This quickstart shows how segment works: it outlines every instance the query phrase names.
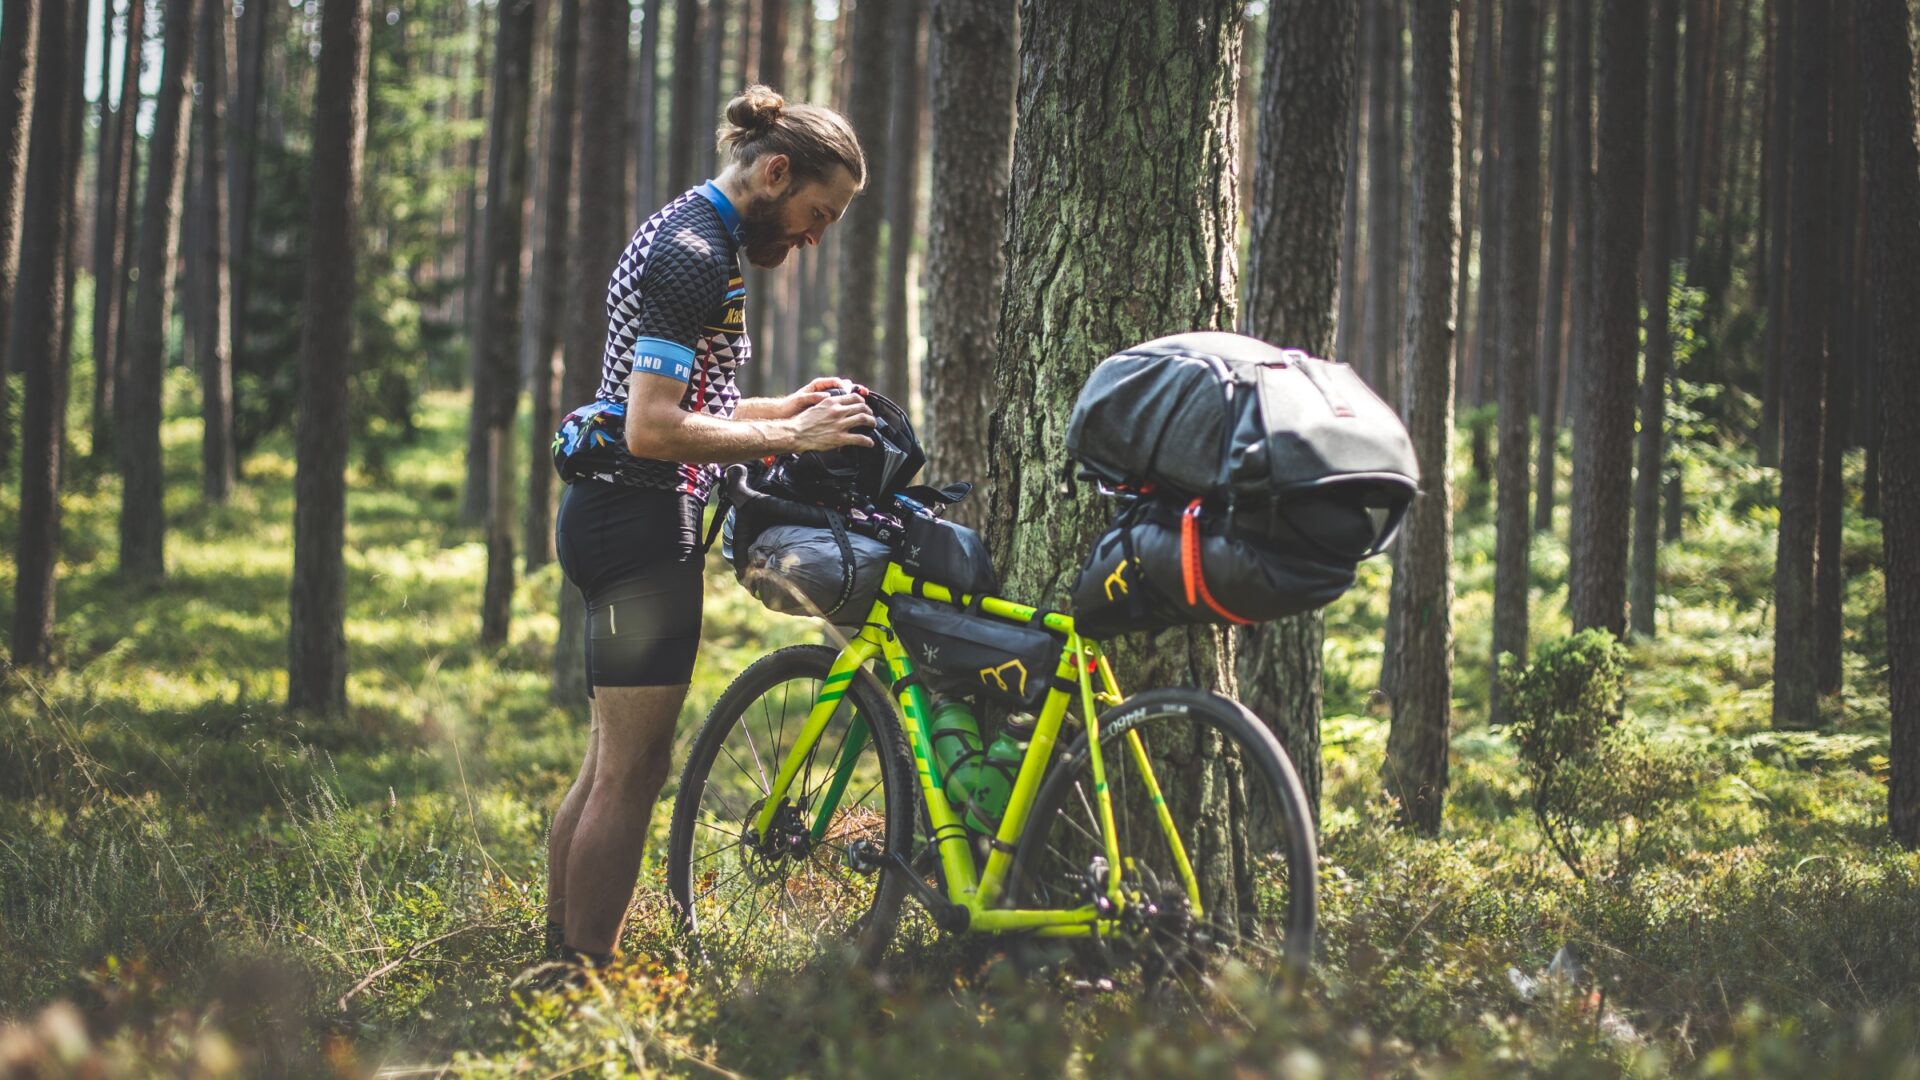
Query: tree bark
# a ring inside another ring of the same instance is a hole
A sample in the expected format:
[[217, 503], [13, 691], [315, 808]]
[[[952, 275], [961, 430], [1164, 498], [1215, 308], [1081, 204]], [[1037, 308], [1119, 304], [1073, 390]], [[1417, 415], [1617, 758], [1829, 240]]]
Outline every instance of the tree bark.
[[66, 311], [79, 163], [86, 10], [83, 5], [55, 6], [21, 20], [34, 32], [32, 70], [30, 146], [21, 199], [23, 226], [19, 238], [16, 318], [8, 320], [0, 379], [16, 367], [24, 373], [21, 426], [20, 513], [10, 646], [12, 663], [22, 667], [44, 667], [50, 662], [61, 509], [58, 496], [65, 414], [69, 340], [61, 315]]
[[1559, 0], [1554, 31], [1554, 89], [1549, 140], [1551, 208], [1548, 217], [1548, 251], [1542, 307], [1538, 371], [1539, 391], [1536, 412], [1538, 435], [1533, 508], [1533, 528], [1536, 533], [1552, 533], [1555, 496], [1561, 386], [1566, 344], [1564, 333], [1567, 268], [1572, 230], [1572, 153], [1570, 132], [1573, 0]]
[[[1678, 218], [1674, 110], [1656, 105], [1650, 111], [1649, 201], [1645, 225], [1646, 262], [1643, 286], [1645, 363], [1640, 390], [1640, 419], [1637, 443], [1638, 465], [1634, 489], [1632, 575], [1630, 583], [1630, 623], [1633, 634], [1653, 637], [1655, 626], [1666, 403], [1666, 383], [1673, 353], [1669, 299]], [[1673, 102], [1676, 91], [1676, 57], [1678, 46], [1679, 0], [1654, 0], [1651, 102]]]
[[[1481, 122], [1481, 151], [1478, 195], [1480, 224], [1478, 294], [1470, 369], [1472, 373], [1470, 385], [1462, 387], [1477, 408], [1495, 400], [1502, 349], [1500, 341], [1504, 328], [1500, 307], [1503, 260], [1506, 248], [1502, 233], [1510, 215], [1502, 212], [1504, 195], [1499, 186], [1505, 172], [1501, 164], [1501, 123], [1506, 95], [1505, 84], [1511, 73], [1505, 70], [1504, 36], [1506, 32], [1504, 6], [1497, 0], [1487, 0], [1479, 47], [1486, 61]], [[1476, 427], [1476, 439], [1483, 438], [1484, 427]], [[1487, 455], [1476, 453], [1476, 464]]]
[[[1466, 385], [1466, 367], [1467, 347], [1471, 334], [1469, 285], [1475, 228], [1474, 149], [1477, 145], [1477, 105], [1481, 96], [1477, 88], [1485, 76], [1485, 66], [1476, 55], [1481, 47], [1474, 36], [1475, 0], [1461, 0], [1456, 32], [1459, 73], [1458, 82], [1461, 114], [1459, 138], [1461, 144], [1459, 168], [1459, 211], [1462, 227], [1455, 272], [1455, 309], [1456, 327], [1453, 351], [1456, 389]], [[1479, 0], [1478, 18], [1483, 20], [1493, 0]]]
[[[567, 297], [567, 269], [576, 136], [575, 113], [579, 43], [580, 0], [558, 0], [559, 15], [553, 43], [553, 70], [544, 171], [544, 243], [538, 254], [540, 266], [534, 277], [541, 288], [534, 325], [527, 330], [533, 342], [531, 441], [529, 447], [529, 487], [524, 539], [526, 569], [531, 572], [553, 560], [554, 474], [548, 449], [561, 411], [585, 403], [563, 400], [564, 355], [561, 344]], [[643, 45], [640, 79], [649, 78], [649, 54]], [[647, 168], [641, 168], [642, 194], [653, 195]], [[651, 14], [658, 17], [658, 0], [650, 0]]]
[[1889, 361], [1881, 365], [1883, 533], [1887, 604], [1886, 621], [1891, 730], [1888, 812], [1892, 836], [1908, 848], [1920, 848], [1920, 554], [1910, 540], [1920, 534], [1920, 428], [1912, 420], [1920, 411], [1920, 371], [1910, 359], [1920, 352], [1920, 309], [1890, 283], [1920, 279], [1920, 145], [1916, 144], [1915, 60], [1908, 12], [1902, 0], [1861, 0], [1855, 9], [1862, 96], [1865, 204], [1875, 208], [1877, 225], [1866, 233], [1874, 351]]
[[260, 149], [263, 144], [262, 105], [270, 43], [276, 42], [275, 10], [281, 6], [269, 0], [247, 0], [235, 23], [236, 50], [227, 153], [229, 172], [229, 260], [231, 284], [231, 346], [237, 356], [246, 354], [245, 330], [250, 301], [254, 219], [256, 215]]
[[[22, 242], [24, 197], [30, 156], [29, 147], [33, 117], [40, 7], [38, 0], [7, 0], [0, 14], [7, 27], [19, 27], [18, 34], [10, 30], [0, 42], [0, 343], [11, 336], [10, 311], [17, 286]], [[8, 360], [0, 355], [0, 472], [9, 466], [14, 439], [10, 427]]]
[[[608, 326], [605, 305], [609, 278], [627, 239], [624, 229], [624, 124], [607, 133], [581, 124], [575, 151], [578, 173], [577, 222], [569, 255], [565, 332], [564, 400], [572, 407], [591, 400], [598, 382]], [[578, 102], [623, 100], [628, 76], [627, 26], [630, 8], [628, 0], [590, 0], [581, 9]], [[554, 652], [554, 673], [550, 699], [559, 705], [578, 706], [588, 693], [585, 665], [585, 606], [579, 590], [564, 580], [560, 586], [560, 624]]]
[[889, 131], [885, 197], [888, 228], [883, 317], [884, 360], [887, 386], [906, 400], [911, 384], [910, 360], [913, 348], [909, 333], [909, 279], [917, 230], [922, 86], [925, 82], [923, 35], [925, 4], [920, 0], [893, 0], [891, 35], [891, 121]]
[[[662, 196], [662, 157], [659, 146], [659, 106], [661, 87], [658, 68], [663, 14], [663, 0], [644, 0], [642, 29], [637, 70], [632, 84], [638, 105], [634, 136], [636, 141], [635, 160], [635, 222], [643, 221], [666, 201]], [[570, 86], [577, 74], [571, 64], [565, 68], [556, 68], [556, 88], [563, 76]], [[564, 258], [555, 265], [565, 267]]]
[[1523, 658], [1527, 655], [1530, 566], [1530, 451], [1539, 300], [1540, 206], [1540, 86], [1542, 19], [1538, 0], [1507, 0], [1504, 10], [1498, 187], [1503, 220], [1497, 230], [1502, 242], [1499, 310], [1501, 314], [1495, 570], [1492, 660], [1496, 674], [1490, 685], [1490, 713], [1494, 724], [1505, 721], [1497, 674], [1503, 652]]
[[1857, 292], [1855, 276], [1856, 199], [1860, 184], [1859, 91], [1854, 62], [1854, 10], [1851, 5], [1836, 5], [1832, 29], [1832, 143], [1828, 202], [1830, 226], [1826, 294], [1828, 347], [1814, 582], [1814, 649], [1817, 692], [1823, 696], [1839, 694], [1843, 684], [1844, 603], [1846, 586], [1844, 562], [1844, 455], [1855, 433], [1852, 428], [1853, 381], [1859, 338], [1854, 302]]
[[[1022, 83], [1014, 156], [1008, 258], [995, 371], [1000, 400], [1024, 405], [995, 414], [989, 436], [991, 503], [989, 538], [1006, 573], [1007, 594], [1039, 603], [1061, 603], [1075, 566], [1060, 553], [1085, 551], [1107, 522], [1110, 508], [1090, 496], [1069, 499], [1061, 489], [1058, 448], [1077, 390], [1102, 356], [1175, 329], [1227, 328], [1234, 324], [1235, 128], [1232, 115], [1241, 15], [1232, 0], [1188, 0], [1156, 6], [1119, 21], [1100, 0], [1028, 0], [1021, 26]], [[1156, 636], [1152, 651], [1125, 647], [1113, 650], [1131, 685], [1232, 686], [1226, 636], [1206, 629], [1180, 629]], [[1188, 169], [1143, 169], [1140, 162], [1190, 162]]]
[[503, 0], [498, 9], [488, 153], [488, 179], [482, 257], [484, 280], [475, 353], [474, 422], [485, 430], [486, 456], [488, 566], [482, 604], [482, 644], [493, 648], [506, 642], [514, 578], [512, 430], [518, 402], [517, 351], [522, 282], [521, 277], [531, 84], [534, 0]]
[[[1260, 125], [1256, 150], [1244, 331], [1257, 338], [1323, 355], [1333, 345], [1335, 300], [1342, 236], [1351, 105], [1356, 77], [1356, 5], [1287, 0], [1268, 9], [1260, 102]], [[1236, 674], [1243, 702], [1273, 728], [1300, 776], [1317, 819], [1321, 779], [1320, 743], [1323, 619], [1317, 612], [1245, 629], [1238, 634]]]
[[1569, 561], [1570, 607], [1575, 630], [1596, 627], [1624, 635], [1637, 334], [1638, 251], [1642, 234], [1646, 153], [1648, 0], [1604, 0], [1601, 8], [1598, 141], [1594, 202], [1593, 340], [1582, 365], [1583, 390], [1576, 428]]
[[116, 445], [123, 488], [119, 527], [121, 574], [131, 580], [155, 580], [164, 575], [163, 469], [160, 436], [165, 339], [172, 288], [172, 272], [180, 240], [180, 213], [185, 177], [186, 127], [192, 79], [194, 0], [166, 0], [164, 11], [164, 60], [149, 148], [151, 154], [139, 240], [139, 275], [129, 327], [130, 346], [116, 402]]
[[[113, 418], [125, 335], [130, 284], [129, 261], [137, 255], [132, 247], [138, 150], [136, 124], [141, 98], [140, 84], [145, 38], [145, 2], [127, 3], [121, 91], [113, 133], [112, 168], [114, 185], [106, 201], [97, 209], [96, 228], [109, 249], [105, 262], [96, 264], [93, 337], [94, 375], [92, 416]], [[111, 424], [93, 424], [89, 455], [103, 464], [113, 452]]]
[[[759, 43], [755, 79], [780, 91], [786, 92], [787, 10], [790, 0], [759, 0]], [[795, 93], [796, 99], [803, 100], [807, 94], [806, 88], [796, 88]]]
[[1395, 574], [1406, 581], [1403, 648], [1383, 773], [1388, 792], [1398, 799], [1404, 820], [1429, 835], [1438, 831], [1446, 788], [1452, 682], [1450, 457], [1453, 402], [1452, 312], [1457, 251], [1455, 167], [1459, 151], [1455, 35], [1448, 6], [1416, 2], [1411, 5], [1413, 182], [1411, 188], [1411, 271], [1403, 343], [1408, 362], [1407, 415], [1422, 474], [1422, 493], [1410, 511]]
[[1759, 464], [1766, 467], [1778, 466], [1781, 428], [1781, 384], [1786, 346], [1788, 255], [1792, 241], [1789, 226], [1791, 144], [1794, 113], [1799, 109], [1791, 86], [1796, 52], [1792, 23], [1792, 8], [1787, 0], [1771, 0], [1768, 14], [1774, 25], [1774, 49], [1768, 78], [1771, 113], [1767, 146], [1766, 174], [1770, 197], [1764, 210], [1770, 239], [1765, 270], [1767, 316], [1764, 343], [1762, 411], [1757, 453]]
[[200, 169], [195, 190], [199, 220], [198, 243], [190, 256], [197, 265], [200, 292], [199, 309], [193, 313], [202, 398], [202, 493], [210, 503], [226, 503], [235, 482], [235, 454], [233, 436], [233, 373], [230, 259], [226, 148], [226, 52], [228, 5], [217, 0], [208, 0], [201, 15], [198, 48], [201, 90], [196, 106]]
[[[1595, 339], [1595, 233], [1593, 119], [1594, 96], [1593, 92], [1594, 12], [1591, 0], [1573, 0], [1568, 28], [1571, 63], [1572, 96], [1569, 107], [1572, 190], [1572, 240], [1567, 376], [1562, 414], [1570, 422], [1581, 413], [1578, 403], [1584, 383], [1583, 371]], [[1569, 508], [1580, 498], [1580, 490], [1569, 485]]]
[[[924, 283], [927, 315], [927, 353], [922, 376], [926, 443], [933, 477], [983, 482], [989, 473], [987, 439], [992, 397], [991, 368], [983, 359], [995, 355], [995, 325], [1005, 264], [1002, 253], [1014, 118], [1016, 10], [1013, 0], [933, 0], [929, 48], [931, 125], [929, 221]], [[985, 491], [950, 512], [954, 519], [977, 528], [984, 524]]]
[[[133, 115], [124, 109], [128, 99], [124, 93], [120, 111], [112, 109], [111, 61], [115, 38], [114, 0], [103, 0], [100, 51], [101, 71], [97, 104], [99, 125], [95, 180], [92, 275], [94, 286], [91, 338], [96, 384], [104, 380], [111, 367], [110, 346], [118, 313], [118, 293], [111, 283], [117, 281], [125, 244], [115, 209], [120, 180], [122, 159], [119, 153], [119, 115]], [[129, 29], [133, 28], [133, 11], [144, 6], [128, 2], [126, 16]], [[5, 317], [0, 316], [0, 341], [4, 340]]]
[[1814, 639], [1813, 584], [1821, 456], [1826, 330], [1826, 281], [1831, 183], [1828, 106], [1831, 4], [1828, 0], [1795, 0], [1793, 33], [1795, 38], [1789, 222], [1791, 247], [1782, 376], [1782, 442], [1778, 541], [1774, 581], [1776, 593], [1773, 722], [1778, 728], [1811, 728], [1818, 725], [1817, 679], [1811, 643]]
[[1349, 59], [1353, 73], [1347, 120], [1345, 170], [1339, 262], [1338, 305], [1334, 341], [1334, 358], [1358, 369], [1364, 335], [1363, 310], [1364, 275], [1361, 270], [1360, 227], [1362, 216], [1362, 173], [1363, 115], [1367, 109], [1367, 63], [1371, 58], [1359, 56], [1358, 50], [1365, 48], [1375, 8], [1368, 4], [1363, 15], [1356, 15], [1355, 56]]
[[[885, 207], [869, 194], [865, 205], [853, 205], [838, 230], [842, 259], [839, 270], [840, 295], [835, 360], [837, 374], [863, 384], [876, 383], [886, 374], [879, 365], [876, 319], [879, 288], [881, 229]], [[886, 175], [889, 157], [888, 135], [887, 66], [872, 60], [888, 53], [888, 5], [881, 0], [860, 0], [851, 14], [851, 80], [847, 114], [865, 154], [869, 186]], [[897, 395], [902, 388], [887, 385], [884, 389]]]
[[[720, 120], [721, 109], [728, 96], [721, 91], [728, 24], [728, 0], [707, 0], [702, 25], [703, 30], [701, 79], [695, 128], [697, 171], [690, 183], [697, 183], [703, 177], [711, 177], [717, 173], [715, 129]], [[868, 55], [877, 58], [885, 53], [876, 52]]]
[[1392, 298], [1398, 289], [1398, 251], [1392, 241], [1394, 200], [1393, 192], [1399, 181], [1398, 148], [1393, 139], [1392, 109], [1393, 89], [1398, 74], [1391, 65], [1391, 39], [1400, 32], [1401, 12], [1396, 0], [1367, 0], [1371, 12], [1367, 21], [1368, 101], [1366, 161], [1366, 216], [1363, 321], [1364, 330], [1355, 356], [1358, 371], [1377, 386], [1382, 386], [1390, 355], [1398, 344], [1391, 319]]
[[296, 430], [297, 459], [293, 581], [290, 595], [289, 710], [336, 714], [346, 708], [347, 649], [344, 631], [346, 588], [344, 557], [349, 358], [353, 355], [351, 312], [355, 297], [356, 233], [367, 126], [369, 37], [369, 0], [326, 0], [321, 17], [313, 141], [311, 226], [299, 373], [300, 409]]
[[[701, 0], [676, 0], [673, 43], [672, 86], [672, 113], [668, 165], [668, 190], [659, 201], [667, 201], [697, 182], [698, 152], [702, 126], [707, 120], [700, 115], [700, 104], [704, 94], [699, 64], [687, 62], [699, 53], [701, 46]], [[648, 207], [645, 212], [650, 214], [655, 207]]]

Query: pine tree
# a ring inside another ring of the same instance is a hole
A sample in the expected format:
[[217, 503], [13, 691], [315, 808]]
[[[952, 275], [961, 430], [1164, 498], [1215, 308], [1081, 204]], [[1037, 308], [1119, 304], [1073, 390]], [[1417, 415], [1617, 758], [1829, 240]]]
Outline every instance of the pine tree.
[[1635, 476], [1630, 594], [1630, 623], [1634, 634], [1648, 636], [1654, 635], [1657, 597], [1657, 567], [1660, 538], [1660, 499], [1663, 468], [1667, 378], [1673, 356], [1669, 304], [1675, 231], [1679, 224], [1674, 111], [1665, 104], [1674, 100], [1680, 0], [1654, 0], [1651, 100], [1657, 104], [1650, 111], [1649, 201], [1645, 222], [1646, 274], [1643, 285], [1645, 362], [1641, 385], [1637, 472]]

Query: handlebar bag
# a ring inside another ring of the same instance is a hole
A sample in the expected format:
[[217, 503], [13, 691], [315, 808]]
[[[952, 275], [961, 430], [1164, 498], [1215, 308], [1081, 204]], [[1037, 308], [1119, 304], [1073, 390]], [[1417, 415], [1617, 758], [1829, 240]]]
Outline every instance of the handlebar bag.
[[1018, 711], [1037, 712], [1046, 699], [1065, 644], [1064, 636], [1038, 626], [1014, 623], [911, 595], [895, 594], [888, 599], [892, 629], [914, 662], [917, 673], [929, 689], [938, 694], [984, 698]]
[[[1160, 500], [1142, 500], [1131, 506], [1099, 540], [1069, 589], [1078, 632], [1095, 641], [1135, 631], [1156, 631], [1183, 625], [1246, 625], [1319, 609], [1345, 593], [1354, 583], [1356, 560], [1327, 557], [1309, 545], [1289, 546], [1258, 540], [1229, 527], [1197, 499], [1184, 506]], [[1336, 543], [1353, 544], [1354, 537], [1334, 535]]]
[[867, 615], [880, 591], [892, 550], [886, 544], [843, 528], [837, 530], [779, 523], [762, 529], [746, 547], [744, 557], [737, 562], [736, 579], [767, 608], [784, 614], [823, 617], [837, 625], [858, 624]]

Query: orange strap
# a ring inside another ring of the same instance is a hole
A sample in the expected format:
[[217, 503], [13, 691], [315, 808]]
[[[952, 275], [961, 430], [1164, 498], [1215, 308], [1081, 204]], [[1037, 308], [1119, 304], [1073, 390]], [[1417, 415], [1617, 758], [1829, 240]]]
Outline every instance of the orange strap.
[[1201, 500], [1195, 498], [1182, 514], [1182, 567], [1187, 605], [1194, 606], [1201, 601], [1216, 614], [1235, 624], [1251, 625], [1253, 620], [1240, 617], [1227, 610], [1212, 596], [1205, 583], [1202, 565], [1198, 517], [1201, 511]]

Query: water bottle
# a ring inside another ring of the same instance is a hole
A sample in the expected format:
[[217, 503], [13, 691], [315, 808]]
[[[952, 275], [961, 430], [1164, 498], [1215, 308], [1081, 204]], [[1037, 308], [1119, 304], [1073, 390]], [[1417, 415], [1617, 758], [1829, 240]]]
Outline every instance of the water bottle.
[[982, 755], [982, 742], [976, 719], [967, 704], [960, 700], [941, 700], [934, 704], [928, 726], [936, 780], [940, 782], [951, 805], [960, 810], [964, 808], [970, 793], [970, 778]]
[[1008, 722], [978, 758], [970, 776], [970, 793], [965, 820], [967, 828], [990, 835], [996, 832], [1009, 800], [1012, 788], [1027, 750], [1032, 726]]

